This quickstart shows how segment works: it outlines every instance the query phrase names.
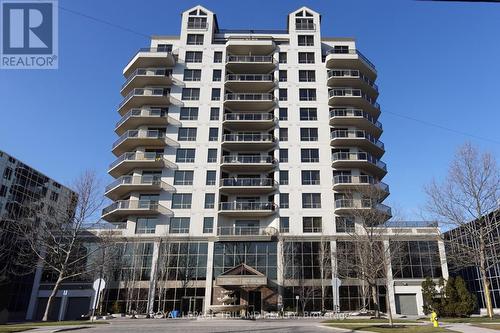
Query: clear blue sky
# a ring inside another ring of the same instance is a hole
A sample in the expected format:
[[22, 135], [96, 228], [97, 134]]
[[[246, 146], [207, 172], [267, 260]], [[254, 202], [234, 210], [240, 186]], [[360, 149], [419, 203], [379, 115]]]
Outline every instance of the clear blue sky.
[[[220, 28], [285, 29], [287, 13], [304, 5], [322, 13], [322, 32], [324, 36], [355, 37], [359, 48], [375, 63], [379, 72], [378, 84], [381, 90], [380, 100], [384, 130], [382, 138], [387, 150], [384, 160], [388, 163], [389, 172], [385, 180], [391, 186], [391, 195], [385, 202], [399, 207], [407, 218], [419, 218], [419, 211], [425, 201], [422, 187], [434, 177], [442, 177], [456, 148], [467, 140], [499, 157], [500, 147], [500, 104], [500, 4], [419, 2], [410, 0], [365, 0], [271, 1], [267, 0], [237, 1], [231, 0], [195, 1], [151, 0], [145, 1], [117, 0], [60, 0], [60, 6], [148, 34], [179, 34], [181, 11], [200, 3], [217, 13]], [[59, 70], [0, 71], [0, 148], [63, 183], [68, 183], [84, 169], [93, 168], [101, 174], [105, 184], [110, 181], [106, 173], [109, 163], [115, 160], [109, 149], [116, 138], [113, 129], [118, 117], [116, 107], [120, 100], [119, 89], [123, 81], [122, 68], [138, 48], [148, 46], [149, 39], [64, 11], [60, 9]], [[431, 122], [460, 131], [488, 138], [492, 141], [476, 139], [403, 118], [395, 114]]]

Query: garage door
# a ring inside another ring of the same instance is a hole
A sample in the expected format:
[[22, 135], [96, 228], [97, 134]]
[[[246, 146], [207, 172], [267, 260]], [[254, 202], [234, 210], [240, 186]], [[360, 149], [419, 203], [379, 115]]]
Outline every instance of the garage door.
[[416, 294], [397, 294], [395, 295], [396, 307], [396, 311], [398, 314], [405, 315], [418, 315], [417, 303], [416, 302]]
[[80, 319], [81, 315], [88, 314], [90, 306], [91, 299], [88, 297], [69, 297], [65, 315], [64, 320], [75, 320]]

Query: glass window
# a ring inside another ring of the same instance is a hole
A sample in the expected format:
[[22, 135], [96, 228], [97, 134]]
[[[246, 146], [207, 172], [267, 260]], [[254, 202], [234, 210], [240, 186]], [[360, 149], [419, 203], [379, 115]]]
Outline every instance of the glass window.
[[158, 44], [157, 47], [157, 52], [172, 52], [173, 45], [171, 44]]
[[340, 54], [348, 54], [349, 52], [349, 46], [345, 45], [338, 45], [333, 47], [333, 53]]
[[289, 217], [280, 217], [280, 233], [288, 233], [289, 231]]
[[288, 149], [279, 149], [279, 162], [283, 163], [287, 163], [288, 161]]
[[196, 141], [197, 132], [197, 128], [194, 128], [180, 127], [178, 131], [178, 136], [177, 140], [180, 141]]
[[213, 121], [219, 120], [219, 116], [220, 110], [218, 107], [212, 107], [210, 110], [210, 120], [215, 120]]
[[440, 278], [442, 275], [440, 258], [438, 245], [438, 241], [390, 241], [390, 249], [392, 253], [392, 265], [393, 273], [396, 278], [422, 279], [427, 277], [434, 278]]
[[214, 53], [214, 63], [222, 63], [222, 59], [223, 53], [224, 52], [216, 51]]
[[188, 29], [206, 29], [207, 25], [207, 18], [205, 17], [189, 17], [188, 20], [188, 26], [187, 24]]
[[287, 64], [287, 53], [285, 52], [279, 52], [279, 63], [285, 64], [286, 62]]
[[354, 232], [355, 228], [355, 225], [354, 218], [350, 216], [337, 216], [336, 218], [335, 216], [336, 226], [336, 232], [341, 233], [343, 233]]
[[288, 141], [288, 128], [279, 128], [279, 140], [282, 141]]
[[321, 208], [321, 194], [319, 193], [303, 193], [302, 196], [302, 208]]
[[204, 37], [204, 35], [202, 34], [188, 34], [187, 37], [187, 45], [203, 45]]
[[303, 121], [316, 121], [317, 119], [317, 109], [315, 108], [300, 108], [300, 120]]
[[200, 51], [186, 51], [185, 62], [188, 63], [201, 63], [202, 61], [202, 52]]
[[212, 217], [204, 217], [203, 224], [203, 233], [212, 233], [213, 231], [214, 222], [214, 218]]
[[299, 89], [299, 100], [302, 101], [315, 101], [316, 99], [316, 89]]
[[289, 171], [287, 170], [283, 170], [279, 171], [279, 184], [282, 185], [288, 185], [289, 183]]
[[284, 209], [289, 208], [289, 193], [280, 193], [279, 198], [280, 202], [279, 207]]
[[213, 101], [217, 101], [220, 100], [221, 90], [220, 88], [212, 88], [211, 96], [211, 100]]
[[301, 149], [301, 162], [312, 163], [310, 162], [315, 162], [315, 163], [319, 162], [319, 150], [317, 149]]
[[198, 118], [198, 108], [196, 107], [181, 107], [180, 112], [180, 120], [197, 120]]
[[279, 108], [279, 120], [284, 121], [288, 120], [288, 109], [286, 108]]
[[205, 193], [205, 201], [204, 208], [207, 209], [213, 209], [215, 206], [215, 194], [213, 193]]
[[213, 73], [212, 81], [216, 82], [221, 81], [222, 71], [219, 69], [215, 69], [214, 68]]
[[299, 51], [298, 56], [299, 63], [315, 63], [314, 54], [314, 52], [300, 52]]
[[207, 163], [216, 163], [217, 161], [217, 149], [214, 149], [210, 148], [209, 150], [208, 148]]
[[300, 133], [301, 141], [318, 141], [318, 128], [300, 128]]
[[320, 183], [320, 171], [318, 170], [303, 170], [302, 173], [302, 185], [319, 185]]
[[216, 183], [216, 171], [211, 170], [207, 170], [206, 175], [206, 185], [215, 185]]
[[4, 171], [3, 178], [7, 180], [11, 180], [12, 172], [13, 169], [9, 167], [7, 167]]
[[158, 221], [157, 218], [147, 217], [138, 217], [136, 223], [136, 234], [151, 234], [155, 233], [155, 231], [156, 225]]
[[172, 204], [171, 208], [174, 209], [190, 209], [191, 207], [192, 198], [192, 194], [184, 193], [176, 193], [172, 194]]
[[209, 141], [218, 141], [218, 128], [209, 128]]
[[182, 91], [182, 99], [185, 100], [199, 100], [200, 94], [200, 89], [198, 88], [183, 88]]
[[287, 89], [285, 88], [280, 88], [279, 91], [279, 100], [282, 101], [286, 101], [287, 99]]
[[315, 71], [313, 70], [299, 70], [299, 82], [315, 82]]
[[195, 149], [188, 149], [178, 148], [176, 152], [176, 162], [179, 163], [194, 163], [195, 159]]
[[190, 219], [189, 217], [171, 217], [170, 220], [169, 233], [174, 234], [185, 233], [189, 233]]
[[313, 46], [314, 44], [314, 36], [312, 35], [298, 35], [298, 45], [301, 46]]
[[279, 70], [279, 82], [286, 82], [287, 80], [287, 71], [285, 70]]
[[306, 233], [322, 232], [322, 218], [320, 217], [303, 217], [303, 232]]
[[183, 80], [186, 81], [200, 81], [201, 79], [201, 69], [185, 69], [184, 71], [184, 75]]
[[174, 185], [192, 185], [193, 183], [193, 176], [194, 172], [192, 171], [180, 170], [176, 170], [174, 173]]
[[1, 185], [0, 190], [0, 197], [5, 197], [7, 193], [7, 187], [5, 185]]

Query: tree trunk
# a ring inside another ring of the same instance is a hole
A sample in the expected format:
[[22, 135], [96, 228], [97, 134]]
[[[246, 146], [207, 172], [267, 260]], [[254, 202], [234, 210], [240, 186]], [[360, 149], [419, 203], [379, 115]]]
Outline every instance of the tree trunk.
[[63, 280], [61, 277], [61, 275], [59, 275], [58, 279], [55, 284], [53, 289], [48, 299], [47, 303], [42, 320], [43, 321], [45, 322], [48, 321], [49, 314], [51, 309], [52, 309], [54, 299], [55, 299], [57, 292], [58, 291]]
[[386, 286], [386, 297], [385, 295], [386, 303], [386, 311], [388, 316], [389, 322], [389, 324], [392, 328], [393, 324], [392, 309], [389, 296], [389, 286]]
[[379, 305], [378, 303], [377, 290], [377, 286], [375, 285], [371, 285], [370, 287], [372, 298], [372, 299], [374, 306], [375, 313], [375, 317], [378, 318], [380, 317]]
[[491, 298], [490, 285], [487, 273], [486, 264], [487, 266], [486, 257], [485, 241], [482, 234], [481, 234], [479, 238], [480, 266], [480, 271], [486, 305], [487, 313], [490, 318], [493, 318], [493, 309], [492, 302]]

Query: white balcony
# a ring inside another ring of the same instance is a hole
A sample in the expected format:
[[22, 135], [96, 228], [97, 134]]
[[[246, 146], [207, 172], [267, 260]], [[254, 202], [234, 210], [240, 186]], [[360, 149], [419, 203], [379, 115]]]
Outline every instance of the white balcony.
[[176, 164], [166, 159], [163, 154], [152, 152], [126, 152], [117, 158], [109, 167], [109, 173], [111, 176], [116, 178], [122, 175], [128, 174], [135, 169], [153, 169], [168, 168], [173, 169], [177, 168]]
[[231, 91], [236, 92], [257, 92], [264, 93], [269, 91], [274, 88], [275, 84], [274, 76], [270, 74], [228, 74], [225, 78], [225, 87]]
[[363, 93], [361, 89], [356, 89], [340, 87], [334, 87], [329, 92], [329, 106], [335, 107], [350, 106], [354, 108], [358, 108], [368, 112], [374, 117], [378, 117], [380, 113], [380, 105], [377, 103], [375, 98], [371, 97], [364, 93]]
[[370, 133], [375, 136], [379, 137], [382, 133], [383, 129], [382, 124], [374, 117], [370, 114], [360, 109], [348, 108], [334, 108], [330, 110], [330, 125], [336, 127], [347, 127], [352, 126], [366, 131]]
[[142, 48], [137, 52], [129, 62], [125, 68], [123, 72], [124, 76], [128, 77], [138, 68], [160, 67], [164, 67], [169, 68], [175, 66], [176, 60], [171, 50], [167, 48]]
[[166, 137], [165, 133], [157, 130], [128, 130], [122, 136], [113, 143], [112, 153], [118, 156], [126, 152], [131, 151], [139, 147], [163, 147], [167, 145], [175, 147], [178, 146], [178, 143], [170, 138]]
[[105, 195], [109, 198], [113, 200], [117, 200], [127, 194], [131, 192], [159, 192], [163, 190], [166, 191], [173, 191], [176, 189], [174, 187], [168, 184], [161, 179], [161, 176], [148, 175], [138, 176], [131, 176], [127, 175], [120, 177], [106, 187], [105, 191]]
[[275, 70], [276, 62], [272, 56], [244, 55], [228, 55], [226, 58], [226, 66], [227, 70], [233, 73], [250, 73], [267, 74]]
[[260, 36], [258, 37], [250, 35], [245, 36], [241, 35], [242, 36], [230, 36], [226, 43], [226, 49], [227, 53], [238, 55], [246, 55], [250, 54], [261, 55], [269, 55], [275, 50], [276, 46], [272, 38], [273, 37]]
[[383, 178], [387, 172], [387, 168], [385, 163], [376, 158], [369, 154], [364, 152], [340, 152], [332, 154], [332, 167], [336, 169], [350, 169], [355, 168], [359, 169], [364, 170], [368, 173], [373, 175], [379, 179]]
[[389, 186], [386, 184], [376, 179], [375, 177], [367, 175], [359, 175], [355, 176], [349, 175], [338, 175], [333, 177], [333, 190], [338, 191], [355, 191], [358, 189], [362, 189], [366, 187], [370, 187], [375, 190], [380, 191], [380, 195], [379, 199], [384, 200], [389, 194]]
[[116, 124], [115, 131], [118, 135], [122, 135], [128, 130], [133, 130], [141, 126], [147, 125], [152, 126], [165, 127], [170, 124], [175, 125], [180, 125], [180, 122], [176, 120], [169, 116], [165, 110], [159, 109], [151, 108], [149, 109], [132, 109], [127, 112]]
[[277, 165], [277, 160], [272, 156], [250, 155], [226, 155], [222, 157], [222, 163], [221, 167], [225, 170], [234, 172], [249, 171], [268, 171], [274, 169]]
[[252, 240], [269, 241], [273, 239], [278, 236], [278, 231], [275, 227], [245, 226], [241, 226], [235, 225], [233, 226], [219, 226], [217, 229], [217, 237], [219, 240], [230, 241], [235, 241]]
[[335, 202], [335, 214], [353, 214], [354, 211], [359, 210], [370, 210], [374, 209], [378, 214], [385, 215], [388, 220], [392, 215], [391, 209], [389, 206], [379, 203], [372, 199], [336, 199]]
[[148, 88], [136, 88], [132, 89], [119, 105], [118, 108], [118, 112], [123, 116], [128, 110], [136, 108], [140, 108], [145, 105], [166, 106], [173, 104], [180, 105], [181, 103], [180, 101], [170, 95], [170, 89], [163, 87], [150, 87]]
[[225, 95], [224, 102], [224, 106], [229, 109], [233, 110], [250, 111], [268, 111], [274, 108], [276, 104], [276, 99], [273, 94], [267, 93], [229, 93]]
[[328, 71], [328, 78], [327, 85], [330, 87], [351, 87], [361, 89], [365, 91], [371, 96], [375, 98], [378, 96], [378, 86], [368, 77], [358, 70], [346, 69], [332, 69]]
[[234, 113], [228, 113], [224, 114], [223, 123], [224, 128], [235, 131], [242, 130], [258, 130], [260, 131], [267, 130], [275, 126], [277, 120], [272, 113], [250, 113], [236, 112]]
[[355, 69], [360, 70], [370, 76], [371, 80], [375, 80], [377, 73], [376, 69], [373, 63], [359, 51], [354, 49], [340, 49], [332, 48], [328, 53], [325, 60], [327, 68], [344, 68]]
[[273, 191], [277, 189], [278, 183], [271, 178], [224, 178], [220, 180], [220, 188], [219, 188], [221, 192], [238, 194], [242, 193], [249, 194], [259, 194], [268, 193]]
[[165, 68], [138, 68], [127, 77], [126, 82], [122, 86], [121, 92], [122, 96], [128, 95], [132, 89], [137, 88], [141, 88], [147, 86], [166, 86], [171, 85], [173, 81], [172, 74], [172, 70]]
[[384, 148], [384, 144], [379, 140], [370, 134], [362, 130], [334, 130], [330, 133], [331, 137], [331, 146], [339, 148], [344, 147], [356, 147], [361, 148], [366, 151], [373, 154], [377, 157], [381, 157], [385, 151]]
[[254, 151], [268, 150], [274, 147], [276, 143], [275, 137], [271, 134], [252, 133], [248, 133], [242, 132], [243, 133], [224, 134], [222, 140], [222, 147], [229, 150]]
[[221, 202], [219, 205], [219, 214], [228, 216], [243, 217], [250, 217], [269, 216], [274, 214], [277, 212], [278, 206], [271, 202], [240, 202], [236, 201], [234, 202]]
[[109, 222], [123, 221], [125, 219], [130, 216], [144, 216], [167, 215], [172, 215], [171, 211], [156, 201], [144, 200], [121, 200], [113, 203], [109, 206], [103, 209], [102, 214], [102, 219]]

